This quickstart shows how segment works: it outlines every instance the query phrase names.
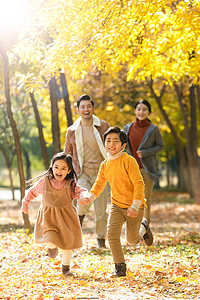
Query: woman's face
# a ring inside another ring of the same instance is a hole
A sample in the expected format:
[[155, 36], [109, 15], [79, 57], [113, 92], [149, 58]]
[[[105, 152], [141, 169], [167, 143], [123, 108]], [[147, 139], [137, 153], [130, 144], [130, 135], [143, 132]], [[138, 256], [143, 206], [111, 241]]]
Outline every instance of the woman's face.
[[67, 175], [70, 171], [70, 170], [66, 161], [61, 159], [55, 161], [52, 167], [53, 174], [55, 179], [59, 181], [63, 181]]
[[144, 119], [148, 118], [149, 113], [149, 109], [148, 108], [145, 104], [141, 103], [139, 104], [138, 104], [135, 110], [136, 117], [137, 117], [139, 121], [146, 120]]

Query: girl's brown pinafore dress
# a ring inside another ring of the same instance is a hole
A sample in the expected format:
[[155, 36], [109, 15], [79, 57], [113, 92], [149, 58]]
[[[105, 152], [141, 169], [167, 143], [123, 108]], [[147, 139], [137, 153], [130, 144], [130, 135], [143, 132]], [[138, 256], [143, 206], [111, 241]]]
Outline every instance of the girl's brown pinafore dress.
[[66, 181], [66, 185], [63, 189], [59, 190], [54, 189], [51, 185], [48, 176], [45, 179], [45, 196], [40, 206], [36, 220], [34, 233], [35, 237], [35, 243], [51, 243], [55, 245], [59, 248], [65, 250], [70, 250], [82, 247], [82, 233], [78, 216], [76, 209], [73, 204], [71, 196], [71, 180]]

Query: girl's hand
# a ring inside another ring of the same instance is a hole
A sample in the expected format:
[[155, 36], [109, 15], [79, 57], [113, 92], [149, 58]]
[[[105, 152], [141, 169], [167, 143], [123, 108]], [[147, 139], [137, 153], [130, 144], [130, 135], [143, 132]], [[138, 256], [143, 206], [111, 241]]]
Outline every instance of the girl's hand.
[[142, 158], [142, 152], [140, 151], [136, 151], [137, 154], [139, 158]]
[[91, 201], [90, 198], [80, 198], [78, 201], [78, 203], [82, 205], [86, 205], [90, 204]]
[[22, 201], [21, 211], [25, 214], [28, 214], [28, 205], [27, 205]]
[[134, 218], [137, 217], [138, 213], [138, 211], [130, 207], [127, 209], [127, 216]]

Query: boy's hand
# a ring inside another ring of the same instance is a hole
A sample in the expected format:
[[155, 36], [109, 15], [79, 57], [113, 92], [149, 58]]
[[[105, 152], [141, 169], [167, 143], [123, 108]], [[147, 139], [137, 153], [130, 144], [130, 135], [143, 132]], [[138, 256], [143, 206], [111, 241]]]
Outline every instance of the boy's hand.
[[134, 218], [137, 217], [138, 213], [138, 211], [130, 207], [127, 209], [127, 216]]
[[78, 201], [78, 203], [82, 205], [86, 205], [90, 204], [91, 201], [90, 198], [80, 198]]

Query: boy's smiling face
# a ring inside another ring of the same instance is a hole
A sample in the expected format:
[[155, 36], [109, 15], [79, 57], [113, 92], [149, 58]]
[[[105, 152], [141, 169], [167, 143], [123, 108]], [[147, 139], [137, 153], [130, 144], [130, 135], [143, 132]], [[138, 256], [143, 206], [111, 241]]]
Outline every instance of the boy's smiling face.
[[118, 153], [125, 148], [126, 144], [121, 145], [123, 144], [122, 143], [120, 139], [119, 134], [115, 133], [110, 133], [106, 136], [105, 143], [105, 148], [107, 153], [112, 156]]

